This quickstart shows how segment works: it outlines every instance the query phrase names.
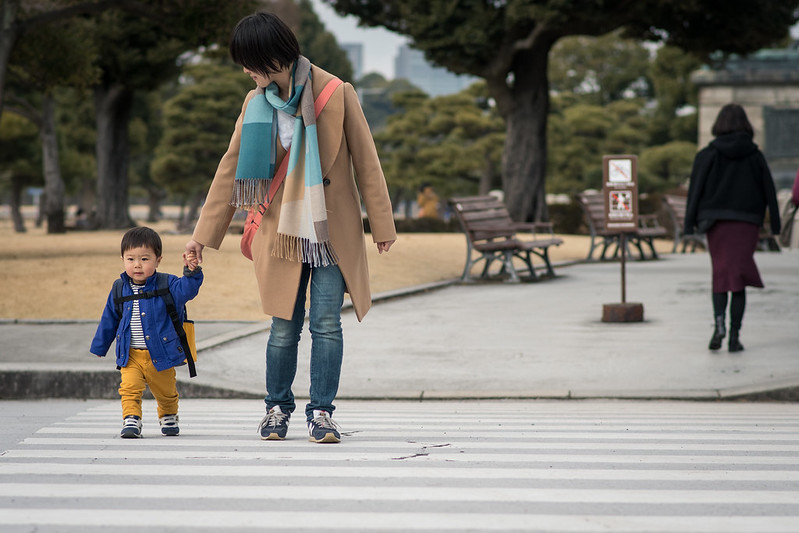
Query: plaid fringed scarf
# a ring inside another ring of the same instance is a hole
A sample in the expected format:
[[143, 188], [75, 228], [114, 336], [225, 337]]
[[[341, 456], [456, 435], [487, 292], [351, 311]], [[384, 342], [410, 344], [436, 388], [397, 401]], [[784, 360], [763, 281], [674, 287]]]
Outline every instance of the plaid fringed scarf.
[[280, 258], [309, 264], [314, 267], [336, 264], [338, 260], [330, 242], [318, 144], [313, 94], [311, 89], [310, 62], [304, 56], [300, 56], [292, 74], [292, 91], [286, 103], [279, 98], [277, 85], [273, 82], [265, 90], [260, 88], [248, 104], [243, 121], [240, 150], [231, 205], [247, 209], [264, 201], [275, 172], [275, 150], [277, 139], [277, 109], [296, 117], [285, 181], [276, 239], [272, 255]]

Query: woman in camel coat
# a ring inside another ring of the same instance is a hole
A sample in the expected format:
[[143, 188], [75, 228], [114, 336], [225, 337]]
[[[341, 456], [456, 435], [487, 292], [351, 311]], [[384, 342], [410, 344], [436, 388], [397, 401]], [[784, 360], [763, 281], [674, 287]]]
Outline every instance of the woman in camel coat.
[[[313, 119], [308, 110], [334, 76], [310, 64], [299, 52], [297, 41], [290, 29], [277, 17], [266, 12], [243, 18], [234, 31], [230, 49], [232, 57], [258, 85], [246, 97], [228, 149], [221, 160], [187, 250], [202, 258], [202, 247], [219, 248], [237, 207], [246, 208], [258, 203], [269, 182], [250, 180], [254, 171], [271, 176], [291, 147], [288, 176], [271, 200], [252, 243], [253, 262], [264, 312], [273, 317], [266, 357], [266, 414], [259, 428], [262, 440], [284, 439], [295, 404], [291, 386], [296, 372], [297, 346], [305, 315], [306, 288], [310, 283], [311, 378], [310, 401], [306, 407], [306, 420], [312, 442], [338, 442], [340, 434], [330, 417], [338, 386], [343, 350], [340, 312], [345, 290], [349, 294], [359, 322], [372, 305], [360, 202], [362, 197], [370, 223], [372, 238], [380, 253], [387, 252], [396, 238], [391, 202], [374, 143], [354, 88], [348, 82], [337, 86], [312, 127]], [[311, 237], [304, 240], [315, 252], [288, 253], [302, 247], [301, 225], [307, 230], [307, 218], [313, 217]], [[246, 160], [267, 161], [262, 165], [253, 165], [248, 172]], [[291, 223], [294, 214], [296, 234], [284, 231]], [[271, 161], [262, 157], [271, 155], [262, 146], [272, 147]], [[318, 161], [311, 158], [318, 143]], [[266, 102], [267, 113], [256, 111]], [[287, 239], [295, 243], [293, 247], [282, 244]]]

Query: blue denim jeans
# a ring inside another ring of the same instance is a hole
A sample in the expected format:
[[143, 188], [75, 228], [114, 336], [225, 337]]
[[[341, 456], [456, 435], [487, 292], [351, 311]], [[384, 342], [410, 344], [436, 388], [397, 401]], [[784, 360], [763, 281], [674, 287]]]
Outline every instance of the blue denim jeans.
[[334, 409], [333, 402], [338, 389], [343, 353], [343, 338], [340, 318], [346, 284], [337, 265], [313, 268], [303, 265], [296, 303], [291, 321], [273, 317], [266, 353], [266, 395], [265, 400], [267, 411], [277, 404], [283, 412], [292, 413], [296, 407], [292, 387], [297, 368], [298, 345], [304, 323], [307, 286], [310, 280], [310, 307], [309, 328], [311, 335], [310, 375], [310, 401], [306, 407], [306, 420], [312, 420], [314, 410], [324, 410], [332, 414]]

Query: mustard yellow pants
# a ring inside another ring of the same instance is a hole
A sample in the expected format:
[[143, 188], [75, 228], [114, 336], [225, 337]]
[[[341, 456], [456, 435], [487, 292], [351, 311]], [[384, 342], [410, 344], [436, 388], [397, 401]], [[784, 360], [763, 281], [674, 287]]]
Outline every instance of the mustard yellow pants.
[[151, 360], [149, 351], [131, 348], [127, 366], [120, 369], [121, 373], [121, 382], [119, 390], [124, 418], [131, 415], [142, 417], [142, 396], [146, 386], [148, 386], [157, 402], [158, 418], [168, 414], [178, 414], [178, 397], [176, 385], [176, 372], [174, 367], [161, 371], [156, 370]]

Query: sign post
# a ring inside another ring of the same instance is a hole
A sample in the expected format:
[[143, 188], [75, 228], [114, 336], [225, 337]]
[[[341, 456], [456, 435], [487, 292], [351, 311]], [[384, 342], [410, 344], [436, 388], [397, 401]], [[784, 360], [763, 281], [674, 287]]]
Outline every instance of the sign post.
[[603, 160], [603, 194], [605, 201], [605, 228], [609, 231], [616, 231], [619, 235], [619, 247], [621, 254], [621, 303], [603, 304], [603, 322], [639, 322], [643, 320], [643, 303], [626, 303], [626, 253], [627, 249], [626, 234], [637, 231], [638, 225], [637, 155], [604, 155]]

